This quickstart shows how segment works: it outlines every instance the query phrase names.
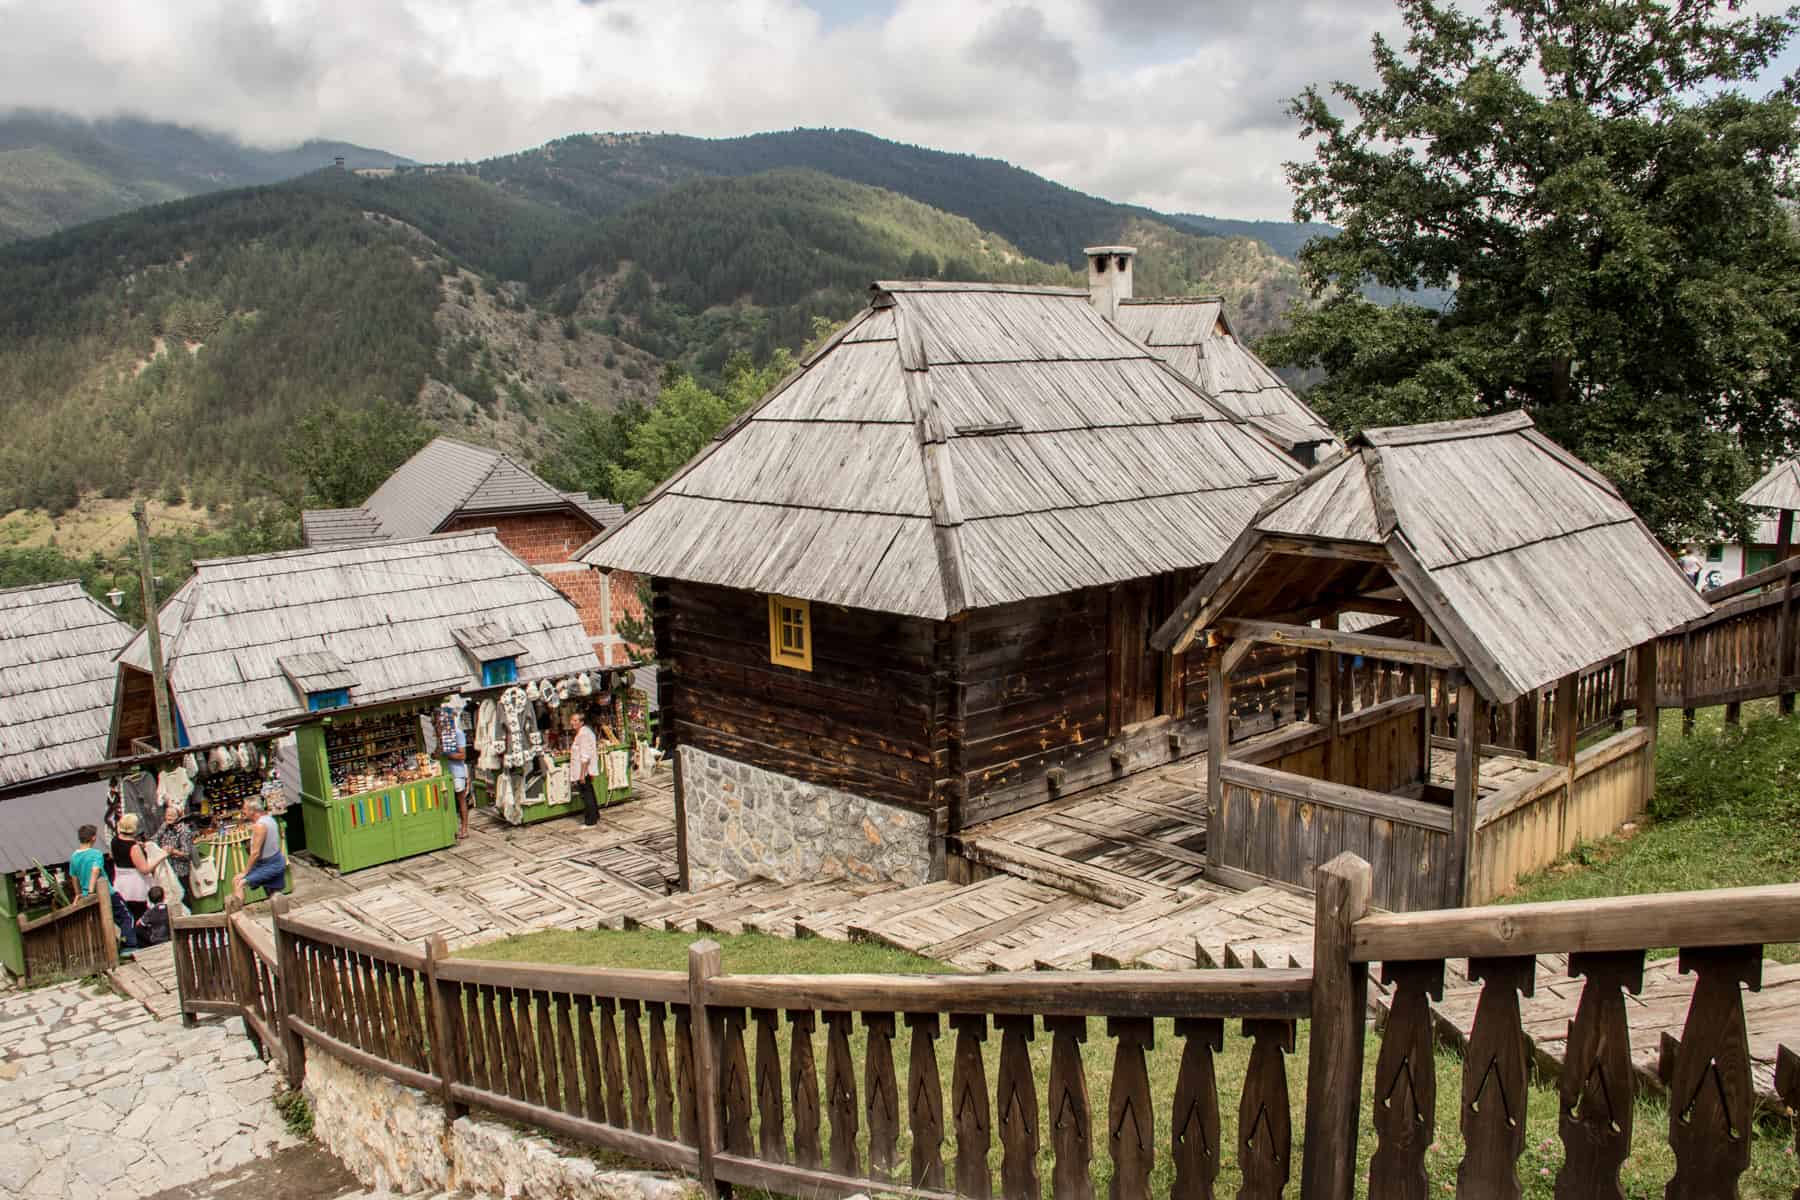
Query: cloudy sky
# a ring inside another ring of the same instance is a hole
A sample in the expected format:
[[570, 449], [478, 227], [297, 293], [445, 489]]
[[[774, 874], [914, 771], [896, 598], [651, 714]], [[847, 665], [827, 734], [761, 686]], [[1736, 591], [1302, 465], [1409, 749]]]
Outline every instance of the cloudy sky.
[[1370, 34], [1396, 28], [1391, 0], [408, 0], [0, 0], [0, 105], [56, 109], [97, 118], [122, 112], [224, 130], [263, 145], [338, 137], [425, 161], [487, 157], [583, 130], [652, 130], [719, 136], [798, 126], [847, 126], [936, 148], [998, 156], [1088, 192], [1168, 210], [1284, 219], [1290, 207], [1281, 164], [1304, 154], [1284, 102], [1309, 81], [1367, 77]]

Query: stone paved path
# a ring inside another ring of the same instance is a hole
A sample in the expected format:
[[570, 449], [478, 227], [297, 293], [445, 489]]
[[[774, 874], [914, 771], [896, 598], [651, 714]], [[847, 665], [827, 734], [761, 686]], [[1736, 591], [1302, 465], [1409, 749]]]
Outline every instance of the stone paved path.
[[143, 1197], [227, 1171], [301, 1142], [289, 1133], [271, 1099], [277, 1075], [257, 1058], [238, 1020], [208, 1022], [193, 1028], [154, 1019], [134, 1000], [67, 984], [0, 994], [0, 1196], [29, 1196], [41, 1200]]

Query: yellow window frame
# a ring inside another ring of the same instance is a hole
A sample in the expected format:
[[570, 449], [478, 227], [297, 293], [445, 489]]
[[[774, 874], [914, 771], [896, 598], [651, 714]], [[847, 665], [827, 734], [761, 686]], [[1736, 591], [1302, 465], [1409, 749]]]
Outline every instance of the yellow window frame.
[[769, 645], [770, 661], [774, 664], [810, 672], [813, 668], [813, 635], [810, 618], [810, 603], [805, 600], [770, 594], [769, 599]]

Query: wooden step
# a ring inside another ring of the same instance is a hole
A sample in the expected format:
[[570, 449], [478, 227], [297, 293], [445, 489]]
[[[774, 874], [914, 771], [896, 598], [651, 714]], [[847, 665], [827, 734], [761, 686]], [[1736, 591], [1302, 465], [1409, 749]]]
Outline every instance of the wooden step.
[[873, 884], [832, 880], [827, 882], [796, 884], [782, 891], [755, 898], [735, 913], [716, 913], [703, 919], [701, 927], [713, 932], [730, 933], [753, 931], [788, 939], [795, 937], [795, 921], [826, 907], [848, 904], [893, 890], [897, 885], [889, 883]]
[[822, 937], [842, 940], [848, 938], [848, 928], [851, 923], [876, 919], [881, 915], [920, 903], [929, 903], [954, 892], [962, 886], [948, 881], [938, 881], [910, 888], [904, 888], [827, 909], [795, 921], [796, 937]]
[[963, 887], [931, 903], [904, 907], [875, 918], [865, 918], [847, 925], [850, 937], [875, 941], [915, 953], [926, 954], [928, 947], [944, 944], [960, 944], [967, 935], [980, 932], [1063, 897], [1062, 892], [1010, 876], [997, 876]]
[[1115, 908], [1125, 908], [1143, 899], [1170, 895], [1171, 889], [1015, 842], [983, 838], [962, 842], [962, 857], [981, 866], [1101, 902]]
[[1063, 969], [1087, 966], [1092, 952], [1097, 947], [1113, 944], [1130, 936], [1132, 931], [1199, 901], [1192, 897], [1168, 897], [1145, 900], [1121, 910], [1105, 906], [1085, 926], [1063, 930], [1052, 924], [1038, 939], [993, 957], [995, 969], [1006, 970], [1041, 969]]

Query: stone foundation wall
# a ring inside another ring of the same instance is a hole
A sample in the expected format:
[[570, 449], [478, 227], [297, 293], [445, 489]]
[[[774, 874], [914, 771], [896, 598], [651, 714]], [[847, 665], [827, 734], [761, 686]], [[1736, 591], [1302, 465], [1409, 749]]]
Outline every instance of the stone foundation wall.
[[691, 888], [760, 876], [787, 883], [842, 877], [871, 881], [889, 880], [908, 886], [928, 882], [934, 873], [931, 822], [926, 815], [796, 779], [683, 745], [680, 749]]
[[341, 1062], [316, 1049], [308, 1049], [305, 1085], [318, 1140], [373, 1190], [406, 1193], [457, 1191], [522, 1200], [699, 1200], [700, 1190], [693, 1181], [642, 1171], [608, 1169], [583, 1154], [582, 1150], [497, 1122], [466, 1115], [447, 1126], [439, 1099]]

